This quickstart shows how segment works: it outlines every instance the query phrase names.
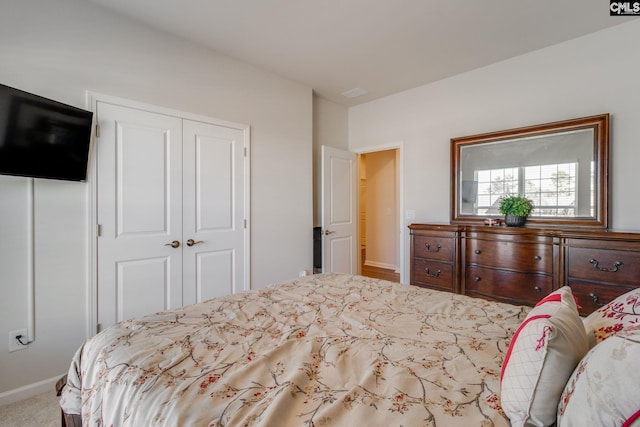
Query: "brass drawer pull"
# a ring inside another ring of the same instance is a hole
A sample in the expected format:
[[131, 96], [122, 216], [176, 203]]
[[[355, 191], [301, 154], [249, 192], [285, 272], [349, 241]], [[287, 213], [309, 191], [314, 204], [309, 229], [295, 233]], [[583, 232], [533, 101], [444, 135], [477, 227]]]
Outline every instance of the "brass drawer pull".
[[427, 276], [434, 278], [440, 277], [441, 271], [440, 269], [436, 270], [435, 274], [430, 274], [430, 272], [429, 268], [425, 268], [424, 270]]
[[435, 249], [433, 251], [429, 243], [425, 243], [425, 247], [428, 252], [436, 253], [440, 250], [442, 246], [439, 244], [437, 244]]
[[534, 260], [539, 261], [543, 258], [539, 255], [535, 255], [537, 256], [534, 256]]
[[601, 303], [598, 296], [592, 292], [588, 295], [593, 301], [596, 306], [601, 307], [605, 305], [604, 303]]
[[479, 249], [477, 249], [473, 251], [475, 252], [473, 253], [477, 254], [481, 254], [481, 250]]
[[599, 267], [599, 263], [600, 262], [595, 259], [591, 259], [590, 261], [589, 259], [589, 263], [593, 264], [594, 268], [595, 269], [599, 271], [605, 272], [609, 272], [613, 273], [619, 271], [619, 266], [620, 268], [623, 264], [623, 263], [619, 261], [614, 262], [614, 268], [609, 268]]
[[536, 286], [535, 285], [534, 290], [536, 293], [540, 293], [542, 292], [542, 288], [540, 286]]
[[475, 276], [474, 279], [474, 281], [479, 282], [481, 279], [481, 277], [479, 276]]

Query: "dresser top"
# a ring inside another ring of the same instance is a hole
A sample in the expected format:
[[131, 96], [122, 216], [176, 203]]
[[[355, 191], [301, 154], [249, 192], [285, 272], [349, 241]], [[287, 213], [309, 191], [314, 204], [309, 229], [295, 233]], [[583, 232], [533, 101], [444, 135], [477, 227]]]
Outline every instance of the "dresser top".
[[467, 233], [489, 233], [499, 235], [532, 235], [563, 238], [574, 239], [609, 240], [619, 240], [640, 242], [640, 232], [622, 231], [607, 229], [554, 228], [530, 227], [508, 227], [503, 225], [497, 226], [470, 225], [437, 223], [413, 223], [407, 227], [412, 231], [422, 230], [427, 231], [441, 231]]

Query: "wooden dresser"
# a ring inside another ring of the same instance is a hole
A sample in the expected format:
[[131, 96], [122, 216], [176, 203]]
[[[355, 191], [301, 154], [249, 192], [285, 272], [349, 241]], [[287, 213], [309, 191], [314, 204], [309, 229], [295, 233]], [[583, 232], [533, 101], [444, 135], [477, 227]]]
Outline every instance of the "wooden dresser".
[[459, 293], [523, 305], [533, 305], [550, 292], [566, 284], [571, 287], [581, 306], [581, 314], [586, 315], [621, 294], [640, 286], [640, 233], [556, 229], [424, 224], [411, 224], [410, 228], [411, 240], [411, 284], [419, 286]]
[[419, 286], [458, 293], [460, 280], [459, 281], [460, 233], [463, 227], [450, 225], [423, 225], [418, 233], [412, 234], [411, 255], [411, 284]]

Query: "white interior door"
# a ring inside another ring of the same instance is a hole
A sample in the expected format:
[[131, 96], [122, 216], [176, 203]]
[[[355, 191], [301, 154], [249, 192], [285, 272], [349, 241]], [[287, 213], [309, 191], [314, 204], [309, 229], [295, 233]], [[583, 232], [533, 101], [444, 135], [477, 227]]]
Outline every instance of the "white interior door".
[[100, 235], [98, 242], [98, 309], [98, 324], [105, 326], [133, 317], [182, 305], [182, 121], [178, 118], [100, 102], [96, 106], [101, 133], [96, 143], [97, 157], [97, 217]]
[[185, 120], [183, 138], [183, 163], [184, 167], [183, 202], [184, 265], [183, 269], [185, 304], [204, 300], [244, 290], [244, 235], [245, 231], [244, 180], [244, 132], [239, 129], [193, 121]]
[[321, 223], [323, 239], [323, 247], [322, 266], [323, 272], [345, 273], [354, 274], [358, 273], [357, 242], [356, 165], [356, 154], [323, 145], [321, 155], [321, 190], [322, 216]]
[[219, 125], [146, 110], [134, 104], [136, 108], [97, 101], [95, 107], [100, 133], [96, 143], [96, 216], [99, 232], [96, 246], [97, 258], [97, 324], [103, 327], [131, 318], [248, 289], [248, 127]]

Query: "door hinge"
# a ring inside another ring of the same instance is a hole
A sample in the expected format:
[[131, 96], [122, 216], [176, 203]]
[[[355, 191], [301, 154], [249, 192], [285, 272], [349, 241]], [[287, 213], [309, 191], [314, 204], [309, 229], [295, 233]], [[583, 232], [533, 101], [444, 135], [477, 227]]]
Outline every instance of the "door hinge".
[[247, 226], [247, 220], [245, 219], [243, 221], [244, 223], [244, 227], [246, 230]]
[[96, 224], [96, 237], [100, 237], [101, 235], [101, 226], [100, 224]]
[[99, 322], [96, 326], [96, 333], [100, 333], [102, 329], [102, 326]]
[[247, 157], [247, 150], [246, 146], [243, 150], [244, 156], [245, 157]]
[[96, 123], [96, 138], [99, 138], [100, 136], [100, 127], [99, 123]]

